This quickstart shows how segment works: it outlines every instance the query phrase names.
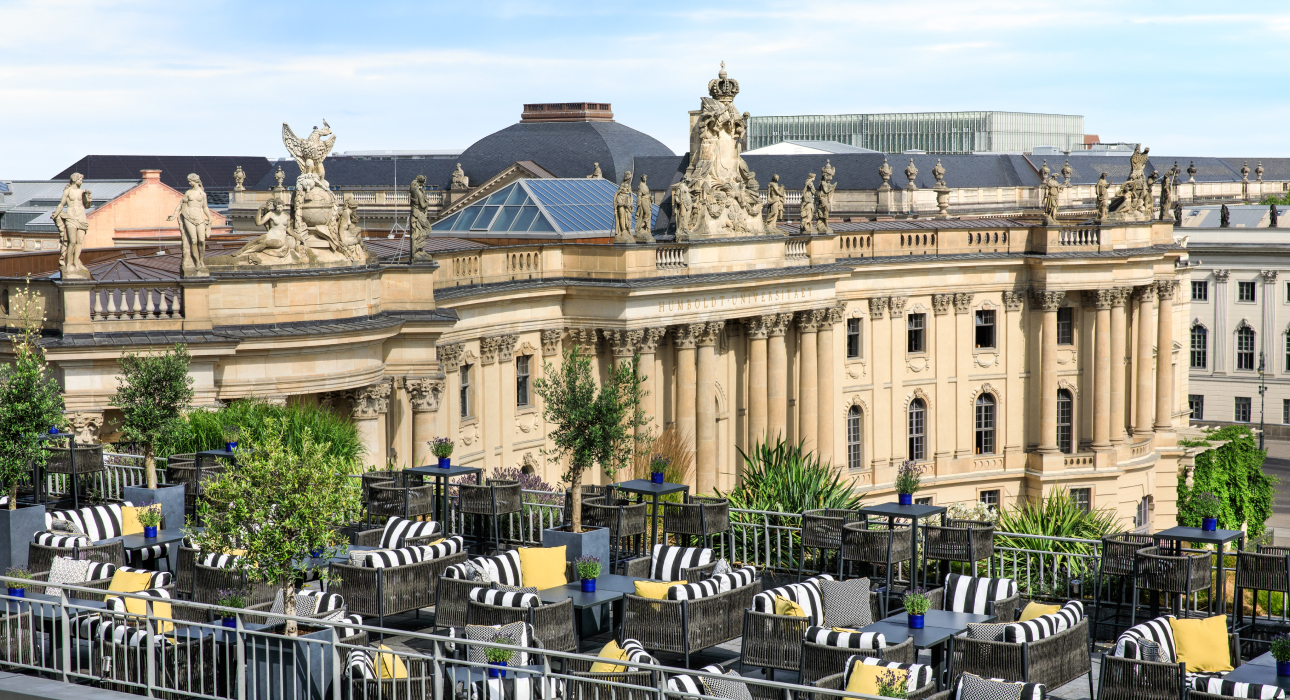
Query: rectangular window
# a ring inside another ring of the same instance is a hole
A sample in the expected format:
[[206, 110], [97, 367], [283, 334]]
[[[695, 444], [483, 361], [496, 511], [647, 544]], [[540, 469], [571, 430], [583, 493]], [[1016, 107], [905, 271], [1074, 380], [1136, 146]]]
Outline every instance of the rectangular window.
[[1204, 420], [1204, 395], [1189, 394], [1188, 399], [1188, 403], [1191, 414], [1191, 420]]
[[1140, 501], [1138, 505], [1134, 520], [1135, 528], [1145, 531], [1149, 530], [1151, 498], [1150, 496], [1144, 496]]
[[986, 490], [980, 492], [979, 501], [989, 507], [997, 509], [999, 505], [1000, 490]]
[[1057, 344], [1062, 345], [1069, 345], [1073, 344], [1073, 329], [1074, 309], [1070, 307], [1066, 307], [1057, 309]]
[[530, 364], [531, 356], [523, 355], [516, 358], [517, 407], [526, 407], [530, 405], [529, 388], [530, 390]]
[[[1196, 368], [1203, 369], [1207, 367], [1207, 333], [1206, 329], [1200, 326], [1195, 326], [1191, 329], [1190, 368]], [[1288, 362], [1290, 362], [1290, 354], [1287, 354]], [[1286, 337], [1290, 338], [1290, 334]]]
[[460, 370], [461, 379], [459, 400], [461, 409], [461, 418], [467, 418], [471, 416], [470, 393], [470, 371], [473, 365], [463, 365]]
[[1247, 423], [1251, 421], [1252, 405], [1251, 397], [1235, 397], [1234, 421]]
[[1290, 304], [1290, 282], [1286, 282], [1286, 302]]
[[847, 319], [846, 330], [847, 330], [846, 343], [847, 358], [852, 359], [859, 358], [861, 354], [861, 319], [857, 318]]
[[1238, 302], [1255, 302], [1256, 286], [1256, 282], [1238, 282]]
[[907, 352], [912, 353], [920, 353], [925, 352], [925, 314], [919, 313], [908, 314], [907, 321]]
[[1255, 370], [1254, 357], [1255, 335], [1253, 330], [1247, 327], [1238, 330], [1236, 336], [1236, 368], [1239, 370]]
[[1290, 399], [1283, 399], [1283, 424], [1290, 424]]
[[1208, 301], [1208, 285], [1207, 281], [1192, 281], [1191, 286], [1191, 299], [1194, 301]]
[[995, 348], [995, 310], [979, 310], [975, 312], [974, 324], [975, 328], [975, 348]]
[[1091, 488], [1073, 488], [1070, 492], [1074, 504], [1080, 509], [1086, 512], [1091, 511]]
[[923, 497], [919, 498], [914, 498], [914, 505], [932, 505], [932, 497]]

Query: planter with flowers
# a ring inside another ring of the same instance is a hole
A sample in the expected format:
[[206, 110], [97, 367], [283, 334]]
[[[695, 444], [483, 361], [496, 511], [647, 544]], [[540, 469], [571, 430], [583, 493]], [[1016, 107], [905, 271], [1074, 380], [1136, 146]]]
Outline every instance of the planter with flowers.
[[446, 469], [451, 468], [451, 462], [450, 457], [454, 448], [454, 444], [452, 440], [448, 438], [436, 438], [428, 442], [431, 448], [431, 452], [435, 455], [438, 461], [438, 467]]
[[[506, 668], [516, 653], [512, 650], [493, 647], [489, 647], [484, 650], [486, 658], [491, 667], [487, 670], [490, 678], [505, 678]], [[515, 640], [507, 635], [498, 635], [492, 638], [491, 642], [496, 644], [515, 645]]]
[[[247, 591], [242, 589], [219, 589], [217, 592], [217, 605], [222, 607], [231, 608], [245, 608], [247, 600]], [[237, 624], [237, 619], [236, 615], [229, 615], [226, 613], [221, 619], [221, 624], [225, 627], [232, 628], [236, 628]]]
[[924, 629], [925, 620], [924, 616], [930, 608], [931, 601], [922, 588], [913, 588], [904, 594], [903, 604], [908, 616], [908, 626], [912, 629]]
[[139, 509], [137, 517], [144, 530], [144, 537], [150, 539], [155, 539], [158, 535], [158, 529], [163, 520], [162, 507], [161, 503], [149, 502]]
[[11, 567], [5, 571], [5, 576], [13, 580], [6, 582], [8, 595], [12, 597], [25, 597], [27, 585], [26, 581], [31, 579], [32, 575], [26, 568], [20, 567]]
[[587, 593], [595, 592], [596, 588], [596, 579], [601, 575], [601, 561], [599, 557], [588, 555], [581, 555], [575, 561], [575, 568], [581, 582], [581, 588], [582, 592]]
[[1212, 492], [1206, 491], [1195, 495], [1192, 502], [1195, 510], [1202, 518], [1201, 530], [1209, 532], [1216, 531], [1218, 519], [1221, 512], [1222, 506], [1220, 499]]
[[899, 468], [896, 476], [894, 485], [898, 495], [898, 501], [900, 505], [913, 505], [913, 495], [919, 490], [921, 477], [923, 469], [912, 460], [905, 460]]

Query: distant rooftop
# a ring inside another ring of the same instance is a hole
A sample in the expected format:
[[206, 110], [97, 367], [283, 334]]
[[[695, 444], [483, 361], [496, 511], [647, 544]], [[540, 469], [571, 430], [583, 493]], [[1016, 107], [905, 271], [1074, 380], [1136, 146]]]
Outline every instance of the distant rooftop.
[[815, 154], [868, 153], [874, 153], [878, 151], [829, 140], [788, 140], [749, 151], [745, 151], [743, 155], [792, 155]]
[[613, 121], [613, 115], [610, 104], [606, 103], [545, 103], [525, 104], [521, 117], [521, 123], [548, 122], [597, 121]]
[[450, 149], [448, 150], [377, 150], [347, 151], [335, 154], [335, 157], [364, 158], [370, 159], [393, 158], [452, 158], [460, 155], [463, 149]]

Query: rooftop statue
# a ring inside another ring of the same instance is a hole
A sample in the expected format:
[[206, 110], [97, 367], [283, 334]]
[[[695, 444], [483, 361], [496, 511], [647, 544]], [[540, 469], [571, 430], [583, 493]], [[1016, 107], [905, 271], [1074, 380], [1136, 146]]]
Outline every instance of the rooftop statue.
[[1051, 173], [1051, 170], [1047, 164], [1046, 159], [1044, 159], [1041, 167], [1039, 171], [1039, 175], [1041, 182], [1046, 183]]
[[829, 233], [831, 230], [829, 226], [829, 219], [831, 212], [832, 197], [837, 185], [833, 180], [836, 170], [826, 158], [826, 164], [821, 170], [821, 181], [817, 190], [816, 203], [816, 218], [815, 233]]
[[603, 178], [602, 170], [598, 162], [594, 162], [593, 165], [593, 172], [587, 178], [594, 178], [598, 179]]
[[936, 165], [933, 167], [932, 172], [936, 184], [936, 188], [945, 188], [944, 177], [946, 171], [942, 164], [940, 159], [938, 158]]
[[1159, 217], [1161, 221], [1169, 221], [1174, 220], [1171, 203], [1172, 197], [1172, 170], [1166, 172], [1160, 181], [1160, 194], [1159, 198], [1160, 212]]
[[653, 197], [647, 184], [647, 176], [642, 173], [638, 186], [636, 206], [635, 240], [639, 243], [650, 243], [654, 241], [651, 233]]
[[324, 118], [322, 128], [314, 127], [309, 137], [303, 140], [296, 136], [287, 123], [283, 122], [282, 136], [285, 147], [299, 165], [300, 173], [314, 175], [323, 188], [329, 188], [325, 175], [323, 161], [333, 148], [336, 138], [332, 133], [328, 124]]
[[[412, 262], [427, 262], [431, 260], [431, 256], [424, 250], [426, 240], [430, 227], [428, 217], [429, 199], [425, 193], [426, 177], [422, 174], [417, 176], [409, 186], [409, 193], [411, 246], [410, 250]], [[352, 196], [347, 196], [346, 203], [352, 202]]]
[[1220, 210], [1220, 227], [1225, 228], [1230, 227], [1230, 211], [1227, 205], [1223, 204]]
[[1144, 171], [1150, 148], [1143, 149], [1138, 145], [1130, 157], [1131, 170], [1128, 178], [1119, 188], [1109, 207], [1109, 219], [1117, 221], [1145, 221], [1151, 219], [1153, 204], [1149, 186]]
[[878, 171], [880, 176], [882, 179], [882, 183], [879, 189], [884, 191], [890, 189], [890, 179], [893, 171], [886, 157], [884, 155], [884, 161], [879, 167]]
[[469, 188], [469, 180], [463, 171], [460, 163], [457, 163], [452, 175], [450, 189], [456, 190]]
[[614, 242], [619, 243], [629, 243], [634, 242], [632, 217], [632, 196], [630, 186], [632, 175], [631, 171], [626, 171], [614, 198]]
[[800, 208], [800, 215], [801, 219], [800, 228], [801, 232], [809, 234], [815, 232], [815, 208], [816, 210], [815, 200], [816, 190], [814, 184], [814, 180], [816, 176], [814, 173], [808, 173], [807, 178], [802, 193]]
[[245, 257], [250, 264], [262, 265], [261, 255], [290, 262], [305, 262], [304, 255], [296, 253], [298, 241], [290, 231], [291, 215], [283, 209], [283, 203], [275, 196], [261, 206], [257, 213], [256, 224], [265, 228], [266, 233], [250, 241], [239, 250], [235, 257]]
[[285, 172], [282, 169], [281, 165], [279, 165], [274, 175], [277, 184], [276, 188], [281, 191], [284, 187]]
[[1099, 222], [1103, 221], [1107, 216], [1109, 204], [1109, 192], [1111, 183], [1106, 172], [1102, 172], [1100, 177], [1095, 186], [1096, 202], [1096, 211], [1095, 220]]
[[240, 192], [245, 190], [244, 183], [246, 175], [244, 171], [240, 165], [237, 165], [233, 176], [235, 183], [234, 191]]
[[60, 274], [63, 279], [88, 279], [92, 276], [80, 260], [80, 255], [85, 235], [88, 229], [87, 210], [92, 204], [92, 191], [82, 189], [83, 175], [79, 173], [73, 173], [64, 189], [59, 204], [50, 215], [59, 231], [60, 241]]
[[914, 162], [914, 160], [911, 156], [908, 166], [904, 170], [908, 183], [906, 187], [907, 190], [917, 190], [916, 179], [919, 171]]
[[782, 217], [786, 201], [786, 190], [779, 181], [779, 174], [774, 174], [768, 184], [767, 191], [767, 211], [765, 222], [768, 232], [775, 232], [777, 223]]
[[1043, 201], [1044, 221], [1045, 226], [1059, 226], [1060, 224], [1056, 217], [1058, 212], [1059, 204], [1059, 197], [1062, 186], [1055, 176], [1050, 176], [1044, 187], [1044, 197]]
[[1069, 186], [1071, 177], [1073, 173], [1073, 169], [1071, 167], [1068, 158], [1060, 171], [1063, 177], [1063, 186]]
[[755, 180], [740, 155], [747, 134], [746, 116], [736, 108], [732, 101], [739, 91], [738, 81], [728, 78], [723, 62], [718, 78], [711, 80], [708, 85], [709, 97], [702, 97], [699, 112], [692, 117], [690, 136], [690, 162], [682, 180], [671, 187], [673, 200], [683, 212], [688, 208], [691, 216], [677, 216], [677, 240], [687, 240], [694, 237], [762, 234], [768, 232], [760, 213], [760, 193], [755, 207], [748, 189]]
[[207, 198], [199, 176], [195, 173], [188, 175], [187, 180], [190, 187], [182, 196], [173, 213], [168, 217], [167, 221], [179, 220], [182, 258], [182, 272], [185, 277], [209, 275], [205, 261], [205, 246], [209, 233], [211, 221], [207, 205]]

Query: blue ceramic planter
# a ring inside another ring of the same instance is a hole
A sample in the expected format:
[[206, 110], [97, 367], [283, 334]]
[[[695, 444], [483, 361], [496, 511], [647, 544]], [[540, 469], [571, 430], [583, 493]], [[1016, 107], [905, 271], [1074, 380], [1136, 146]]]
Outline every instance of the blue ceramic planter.
[[26, 588], [8, 588], [8, 595], [12, 597], [21, 598], [25, 598]]
[[451, 461], [450, 457], [438, 457], [438, 467], [443, 469], [447, 469], [451, 467]]
[[1290, 661], [1276, 661], [1276, 675], [1279, 677], [1290, 677]]
[[898, 505], [912, 505], [912, 494], [906, 494], [902, 493], [898, 495]]
[[158, 528], [155, 526], [144, 526], [144, 537], [150, 539], [155, 539], [158, 535]]
[[237, 621], [236, 617], [224, 617], [220, 619], [223, 627], [235, 629], [237, 625]]
[[923, 629], [925, 624], [925, 616], [922, 614], [916, 614], [908, 613], [908, 626], [912, 629]]
[[584, 593], [592, 593], [596, 591], [596, 579], [581, 579], [581, 591]]
[[490, 667], [488, 670], [489, 678], [504, 678], [506, 673], [507, 662], [490, 662]]
[[238, 443], [234, 441], [232, 442], [226, 442], [226, 451], [233, 452], [237, 449]]
[[1202, 530], [1210, 532], [1216, 531], [1217, 527], [1217, 518], [1202, 518]]
[[665, 476], [663, 472], [651, 472], [651, 483], [658, 484], [664, 484], [664, 477]]

